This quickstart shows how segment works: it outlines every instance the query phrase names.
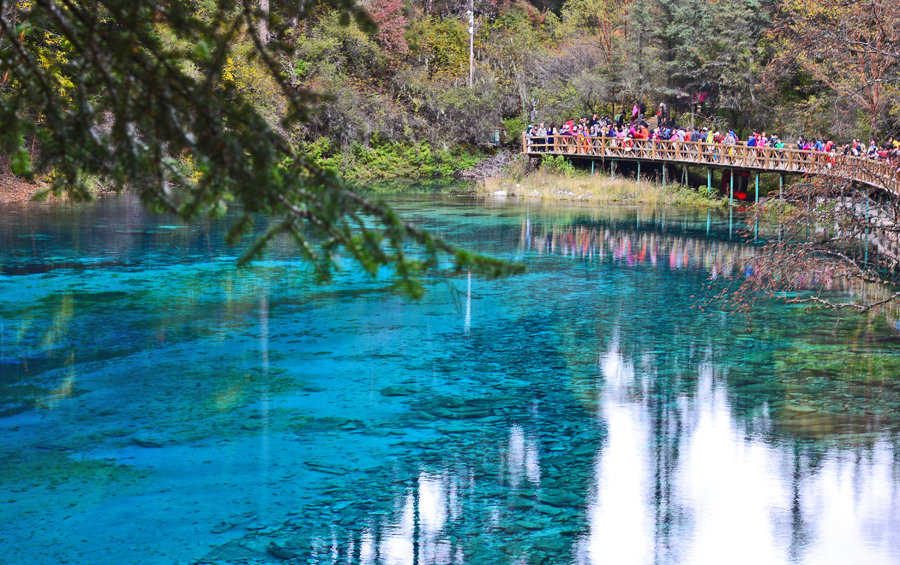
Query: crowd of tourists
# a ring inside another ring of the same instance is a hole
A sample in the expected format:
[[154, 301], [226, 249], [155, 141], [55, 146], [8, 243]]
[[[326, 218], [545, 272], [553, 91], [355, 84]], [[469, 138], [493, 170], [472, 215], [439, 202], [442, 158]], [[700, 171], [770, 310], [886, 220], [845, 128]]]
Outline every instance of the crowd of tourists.
[[740, 139], [733, 129], [723, 132], [704, 127], [700, 128], [682, 127], [672, 120], [667, 104], [661, 103], [656, 114], [656, 125], [651, 132], [645, 116], [645, 104], [636, 102], [629, 120], [622, 112], [611, 118], [594, 114], [591, 118], [583, 117], [578, 121], [570, 120], [558, 127], [542, 123], [529, 126], [526, 132], [528, 143], [534, 145], [535, 151], [550, 151], [559, 143], [568, 142], [574, 138], [611, 138], [627, 144], [629, 140], [680, 141], [697, 142], [731, 145], [745, 145], [749, 147], [795, 148], [801, 150], [845, 155], [892, 162], [900, 166], [900, 141], [892, 137], [880, 144], [873, 140], [867, 145], [855, 138], [848, 144], [838, 146], [833, 140], [821, 138], [809, 139], [801, 135], [792, 143], [786, 142], [776, 134], [763, 131], [755, 131], [745, 140]]

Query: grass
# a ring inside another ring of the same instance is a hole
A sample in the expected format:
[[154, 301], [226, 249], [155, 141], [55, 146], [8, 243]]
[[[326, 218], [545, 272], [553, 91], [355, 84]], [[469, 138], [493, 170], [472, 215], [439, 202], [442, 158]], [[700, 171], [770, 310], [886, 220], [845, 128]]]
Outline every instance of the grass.
[[572, 175], [538, 170], [517, 180], [513, 178], [504, 176], [489, 178], [479, 185], [478, 192], [488, 196], [502, 191], [511, 197], [544, 200], [562, 200], [617, 204], [672, 205], [703, 207], [718, 207], [727, 205], [727, 200], [719, 197], [714, 191], [712, 196], [708, 196], [706, 187], [695, 189], [678, 184], [669, 184], [663, 185], [653, 182], [638, 182], [624, 178], [615, 178], [600, 174], [594, 175], [579, 173]]

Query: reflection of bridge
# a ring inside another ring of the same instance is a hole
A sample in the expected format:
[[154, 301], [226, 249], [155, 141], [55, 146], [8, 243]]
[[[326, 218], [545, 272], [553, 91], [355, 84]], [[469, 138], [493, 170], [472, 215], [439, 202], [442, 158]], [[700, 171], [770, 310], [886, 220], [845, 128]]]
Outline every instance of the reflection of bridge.
[[[546, 138], [529, 137], [523, 133], [522, 152], [530, 156], [553, 154], [593, 160], [632, 161], [637, 163], [639, 176], [641, 162], [648, 162], [662, 165], [663, 179], [665, 183], [665, 165], [671, 164], [770, 173], [812, 175], [823, 176], [853, 181], [900, 196], [900, 176], [896, 164], [857, 157], [787, 148], [757, 147], [713, 143], [633, 139], [629, 138], [590, 137], [554, 135], [550, 144]], [[708, 174], [708, 184], [712, 177]]]
[[557, 255], [591, 261], [610, 262], [628, 267], [646, 266], [676, 270], [699, 270], [709, 272], [715, 277], [732, 274], [735, 270], [742, 271], [746, 265], [757, 253], [756, 248], [743, 242], [732, 242], [720, 239], [699, 237], [692, 233], [656, 231], [645, 226], [638, 228], [633, 227], [602, 225], [555, 225], [550, 227], [532, 226], [523, 220], [520, 243], [524, 248], [539, 255]]

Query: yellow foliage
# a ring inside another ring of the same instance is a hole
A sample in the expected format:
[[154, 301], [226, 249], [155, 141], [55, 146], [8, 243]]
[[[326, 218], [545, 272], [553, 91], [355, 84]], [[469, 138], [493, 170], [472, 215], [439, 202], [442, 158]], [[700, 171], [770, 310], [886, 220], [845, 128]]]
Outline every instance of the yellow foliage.
[[271, 123], [275, 124], [285, 108], [285, 102], [279, 86], [267, 71], [264, 65], [259, 62], [249, 59], [253, 49], [251, 42], [247, 41], [233, 45], [223, 67], [222, 76], [222, 84], [231, 86], [243, 96]]
[[222, 75], [223, 81], [233, 83], [235, 80], [235, 76], [234, 74], [236, 66], [233, 59], [231, 57], [227, 57], [225, 66], [224, 66]]
[[48, 75], [53, 82], [54, 87], [59, 95], [66, 98], [70, 98], [69, 94], [75, 85], [71, 77], [63, 73], [63, 67], [68, 64], [72, 48], [71, 44], [62, 36], [45, 31], [41, 35], [41, 42], [37, 49], [37, 61], [40, 66], [48, 71]]

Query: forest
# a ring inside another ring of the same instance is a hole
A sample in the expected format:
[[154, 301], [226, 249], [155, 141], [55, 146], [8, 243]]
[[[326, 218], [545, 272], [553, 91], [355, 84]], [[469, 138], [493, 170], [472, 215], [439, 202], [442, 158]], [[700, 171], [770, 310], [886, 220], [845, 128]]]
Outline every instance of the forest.
[[[243, 99], [304, 157], [353, 181], [395, 177], [439, 177], [470, 167], [505, 143], [514, 143], [529, 123], [555, 123], [591, 114], [612, 116], [642, 102], [652, 111], [664, 101], [677, 121], [736, 131], [743, 139], [756, 128], [778, 133], [782, 139], [828, 137], [838, 142], [884, 140], [900, 133], [900, 7], [892, 1], [732, 0], [477, 0], [468, 3], [439, 0], [374, 0], [302, 3], [284, 0], [233, 2], [195, 0], [157, 3], [158, 16], [139, 23], [170, 53], [184, 52], [179, 63], [187, 73], [199, 73], [198, 52], [212, 48], [180, 31], [176, 18], [198, 22], [227, 44], [210, 86], [218, 95]], [[22, 50], [29, 50], [62, 98], [78, 88], [72, 53], [83, 49], [52, 20], [45, 26], [28, 19], [32, 9], [55, 5], [47, 0], [2, 2], [6, 27], [0, 35], [5, 71], [0, 80], [0, 91], [15, 89], [16, 49], [3, 39], [19, 34]], [[292, 111], [284, 87], [311, 97], [305, 117], [283, 128], [284, 117]], [[3, 140], [13, 166], [35, 148], [15, 139]], [[41, 109], [24, 101], [9, 110], [46, 126]], [[96, 2], [106, 25], [129, 27], [115, 16], [117, 2]], [[68, 12], [93, 3], [66, 1], [59, 4]], [[269, 47], [272, 60], [261, 60], [257, 47]], [[470, 68], [469, 8], [472, 13]], [[234, 18], [246, 11], [253, 19]]]
[[[290, 43], [280, 64], [293, 85], [329, 96], [306, 124], [293, 134], [309, 156], [351, 178], [443, 175], [468, 166], [491, 149], [491, 141], [515, 142], [527, 125], [541, 121], [559, 123], [584, 115], [630, 113], [633, 103], [642, 102], [652, 111], [663, 101], [681, 122], [735, 130], [742, 139], [755, 129], [777, 132], [783, 139], [827, 137], [842, 142], [876, 139], [879, 144], [900, 132], [900, 9], [895, 1], [869, 0], [857, 2], [794, 0], [572, 0], [563, 1], [483, 0], [474, 1], [472, 81], [470, 85], [468, 3], [437, 0], [366, 0], [359, 5], [378, 27], [373, 34], [341, 19], [338, 10], [319, 4], [304, 19], [281, 18], [282, 3], [272, 1], [269, 15], [282, 23], [267, 32]], [[239, 41], [234, 44], [234, 78], [266, 115], [277, 118], [281, 103], [242, 55], [248, 49]]]

